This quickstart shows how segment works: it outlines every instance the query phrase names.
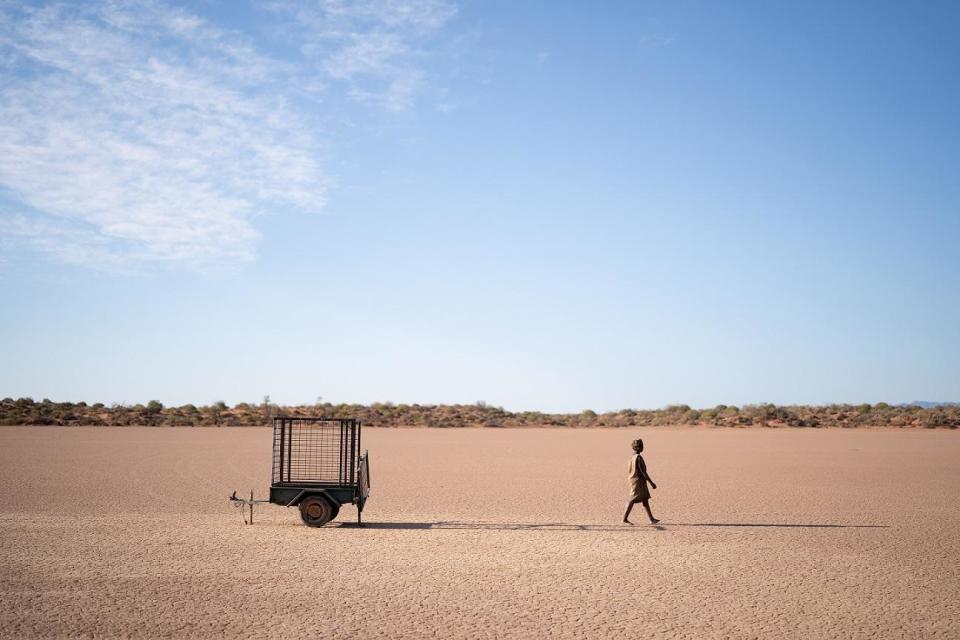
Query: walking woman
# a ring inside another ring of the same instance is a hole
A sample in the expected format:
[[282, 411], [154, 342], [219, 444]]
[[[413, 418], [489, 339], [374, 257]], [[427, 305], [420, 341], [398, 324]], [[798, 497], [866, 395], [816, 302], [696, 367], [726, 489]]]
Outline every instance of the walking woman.
[[656, 489], [656, 485], [647, 472], [645, 462], [640, 454], [643, 450], [643, 442], [640, 438], [632, 442], [632, 448], [635, 453], [629, 460], [628, 475], [628, 480], [631, 492], [623, 518], [623, 522], [632, 525], [628, 518], [634, 505], [638, 502], [642, 503], [649, 517], [651, 524], [655, 524], [660, 521], [653, 516], [649, 505], [650, 493], [647, 486], [648, 481], [651, 488]]

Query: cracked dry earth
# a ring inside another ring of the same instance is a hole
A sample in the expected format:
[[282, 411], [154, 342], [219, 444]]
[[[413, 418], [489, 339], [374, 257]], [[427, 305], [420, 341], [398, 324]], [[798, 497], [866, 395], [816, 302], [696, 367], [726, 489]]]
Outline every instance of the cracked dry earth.
[[[373, 492], [364, 515], [370, 526], [358, 530], [353, 507], [345, 506], [335, 523], [318, 530], [301, 525], [296, 509], [259, 507], [254, 526], [245, 526], [225, 497], [234, 489], [264, 497], [269, 483], [269, 429], [109, 428], [44, 428], [0, 427], [0, 636], [7, 638], [101, 637], [554, 638], [960, 638], [960, 433], [942, 431], [705, 429], [540, 430], [364, 430], [364, 444], [371, 451]], [[630, 440], [644, 437], [648, 467], [659, 486], [651, 501], [662, 525], [646, 526], [641, 508], [634, 510], [635, 527], [620, 525]]]

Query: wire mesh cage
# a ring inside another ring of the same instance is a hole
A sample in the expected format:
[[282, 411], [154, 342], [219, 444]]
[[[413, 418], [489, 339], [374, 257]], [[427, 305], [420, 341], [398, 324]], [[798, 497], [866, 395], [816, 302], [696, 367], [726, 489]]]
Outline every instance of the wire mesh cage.
[[273, 441], [272, 486], [354, 486], [357, 480], [357, 468], [360, 457], [360, 422], [353, 419], [291, 417], [275, 417], [273, 421]]

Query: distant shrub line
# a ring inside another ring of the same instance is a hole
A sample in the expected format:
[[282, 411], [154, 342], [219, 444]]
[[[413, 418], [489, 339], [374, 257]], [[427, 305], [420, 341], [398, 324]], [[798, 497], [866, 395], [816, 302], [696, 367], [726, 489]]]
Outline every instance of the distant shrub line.
[[747, 405], [742, 407], [720, 405], [707, 409], [694, 409], [686, 405], [672, 405], [656, 410], [624, 410], [602, 414], [589, 410], [574, 414], [553, 414], [530, 411], [512, 412], [482, 403], [470, 405], [431, 405], [380, 403], [366, 405], [321, 403], [310, 405], [281, 407], [267, 402], [257, 404], [241, 403], [231, 407], [222, 402], [200, 407], [189, 404], [177, 407], [166, 407], [156, 400], [132, 406], [43, 401], [37, 402], [30, 398], [5, 398], [0, 403], [0, 425], [122, 426], [179, 426], [234, 427], [267, 425], [273, 415], [352, 417], [362, 420], [366, 425], [387, 427], [418, 426], [442, 428], [478, 426], [506, 428], [532, 426], [577, 427], [613, 427], [687, 425], [707, 425], [725, 427], [793, 427], [810, 428], [841, 427], [960, 428], [960, 406], [925, 408], [917, 406], [894, 406], [884, 403], [869, 405], [781, 406], [770, 404]]

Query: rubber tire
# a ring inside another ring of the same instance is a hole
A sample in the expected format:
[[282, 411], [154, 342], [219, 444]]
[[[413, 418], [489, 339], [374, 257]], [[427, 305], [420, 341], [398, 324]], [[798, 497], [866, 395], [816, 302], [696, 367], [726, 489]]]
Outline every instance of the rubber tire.
[[299, 505], [300, 514], [303, 521], [307, 526], [316, 527], [321, 527], [333, 519], [338, 515], [339, 507], [323, 496], [317, 495], [305, 497]]

